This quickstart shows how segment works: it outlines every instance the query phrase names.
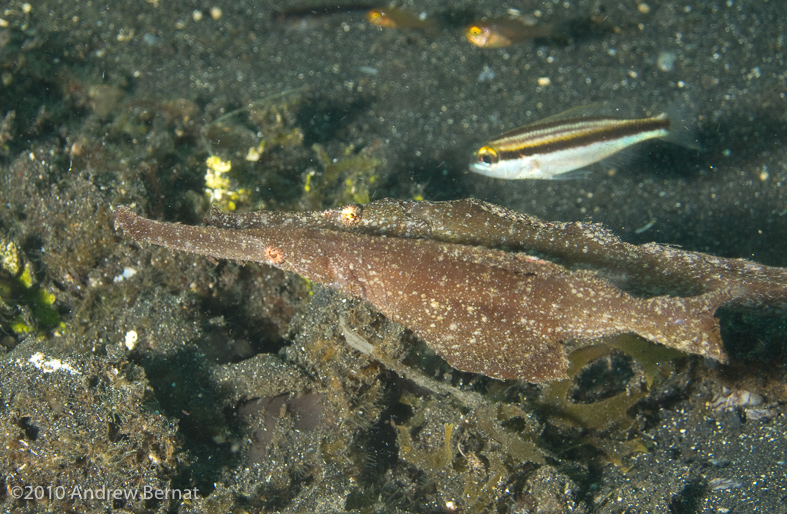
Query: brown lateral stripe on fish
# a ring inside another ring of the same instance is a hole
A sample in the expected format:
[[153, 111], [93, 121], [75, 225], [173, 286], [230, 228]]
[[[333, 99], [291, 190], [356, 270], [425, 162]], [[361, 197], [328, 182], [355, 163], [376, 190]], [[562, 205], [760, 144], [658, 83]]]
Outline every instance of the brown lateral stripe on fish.
[[137, 216], [125, 207], [117, 208], [114, 226], [138, 241], [213, 257], [259, 262], [290, 271], [354, 297], [364, 299], [389, 318], [406, 326], [455, 368], [500, 379], [523, 379], [535, 383], [567, 377], [566, 347], [578, 347], [605, 336], [631, 332], [669, 347], [726, 361], [715, 311], [724, 298], [718, 294], [687, 298], [657, 297], [649, 299], [634, 298], [588, 272], [572, 272], [556, 264], [523, 254], [427, 240], [377, 236], [276, 224], [248, 230], [188, 226], [154, 221]]
[[565, 173], [582, 168], [602, 160], [626, 148], [650, 139], [660, 138], [689, 147], [697, 148], [697, 144], [678, 128], [677, 132], [670, 117], [666, 113], [648, 118], [632, 119], [604, 116], [569, 118], [564, 113], [505, 133], [481, 147], [476, 153], [475, 160], [470, 167], [471, 171], [488, 176], [505, 179], [550, 179]]

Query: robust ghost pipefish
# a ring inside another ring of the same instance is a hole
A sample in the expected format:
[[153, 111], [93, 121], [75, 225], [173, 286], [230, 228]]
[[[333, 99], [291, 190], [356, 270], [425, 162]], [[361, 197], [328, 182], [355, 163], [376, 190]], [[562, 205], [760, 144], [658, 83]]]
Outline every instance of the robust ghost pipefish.
[[[321, 228], [311, 228], [295, 223], [272, 223], [262, 227], [246, 229], [189, 226], [153, 221], [134, 214], [127, 207], [118, 207], [114, 225], [135, 240], [215, 258], [257, 262], [273, 266], [336, 289], [349, 296], [365, 300], [384, 315], [410, 329], [455, 368], [500, 379], [519, 379], [538, 382], [567, 378], [567, 351], [611, 335], [631, 333], [670, 347], [722, 361], [726, 360], [714, 311], [731, 296], [727, 291], [716, 291], [694, 297], [669, 297], [635, 298], [589, 271], [571, 271], [560, 265], [528, 254], [432, 240], [372, 235]], [[353, 209], [341, 213], [347, 222], [353, 223]]]

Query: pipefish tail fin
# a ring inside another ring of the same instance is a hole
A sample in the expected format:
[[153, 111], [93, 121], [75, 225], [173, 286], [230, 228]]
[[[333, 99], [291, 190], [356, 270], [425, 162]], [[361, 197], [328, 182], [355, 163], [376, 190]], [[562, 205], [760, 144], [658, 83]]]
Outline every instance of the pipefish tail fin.
[[714, 315], [716, 311], [730, 296], [729, 292], [718, 291], [694, 297], [674, 297], [662, 296], [644, 300], [646, 310], [652, 314], [651, 319], [634, 330], [639, 336], [677, 350], [710, 358], [723, 363], [727, 361], [727, 356], [722, 343], [719, 321]]

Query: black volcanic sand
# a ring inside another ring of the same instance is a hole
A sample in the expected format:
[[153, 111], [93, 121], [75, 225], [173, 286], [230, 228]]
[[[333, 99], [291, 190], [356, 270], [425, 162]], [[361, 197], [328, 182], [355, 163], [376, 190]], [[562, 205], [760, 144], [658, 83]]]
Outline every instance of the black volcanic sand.
[[[597, 220], [631, 243], [654, 242], [787, 267], [786, 113], [785, 17], [781, 2], [537, 2], [523, 7], [523, 16], [557, 26], [554, 36], [501, 49], [479, 49], [466, 42], [461, 27], [477, 18], [507, 16], [510, 3], [408, 2], [401, 8], [435, 20], [434, 30], [380, 29], [366, 23], [364, 5], [310, 12], [308, 2], [99, 2], [10, 0], [0, 14], [0, 367], [1, 500], [6, 511], [115, 512], [786, 512], [786, 319], [720, 312], [729, 366], [686, 357], [662, 362], [657, 371], [612, 352], [573, 385], [573, 397], [595, 405], [594, 419], [559, 416], [570, 400], [548, 403], [539, 387], [453, 371], [406, 331], [359, 303], [280, 271], [140, 247], [112, 230], [112, 209], [123, 203], [152, 218], [196, 224], [207, 211], [206, 159], [213, 153], [233, 163], [225, 191], [245, 189], [237, 208], [313, 209], [386, 196], [435, 200], [476, 197], [550, 220]], [[573, 180], [503, 182], [467, 171], [473, 150], [500, 132], [593, 102], [634, 117], [678, 107], [703, 144], [701, 153], [662, 142], [647, 142]], [[360, 335], [386, 357], [370, 357], [346, 345]], [[146, 487], [160, 496], [107, 499], [107, 490], [144, 493]], [[263, 138], [267, 141], [259, 161], [244, 158]], [[640, 393], [645, 377], [653, 382], [648, 394]]]

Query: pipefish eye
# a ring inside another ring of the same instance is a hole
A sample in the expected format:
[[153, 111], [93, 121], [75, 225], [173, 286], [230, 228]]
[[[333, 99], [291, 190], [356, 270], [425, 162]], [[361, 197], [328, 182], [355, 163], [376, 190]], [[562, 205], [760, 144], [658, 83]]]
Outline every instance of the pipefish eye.
[[467, 30], [467, 34], [472, 37], [476, 37], [482, 34], [482, 30], [480, 27], [476, 25], [471, 25]]
[[348, 205], [341, 209], [340, 218], [343, 223], [347, 225], [352, 225], [356, 224], [360, 221], [361, 217], [361, 213], [362, 207], [357, 205]]
[[487, 165], [492, 165], [498, 161], [498, 154], [496, 150], [488, 146], [486, 146], [479, 149], [477, 153], [478, 160], [483, 163]]

